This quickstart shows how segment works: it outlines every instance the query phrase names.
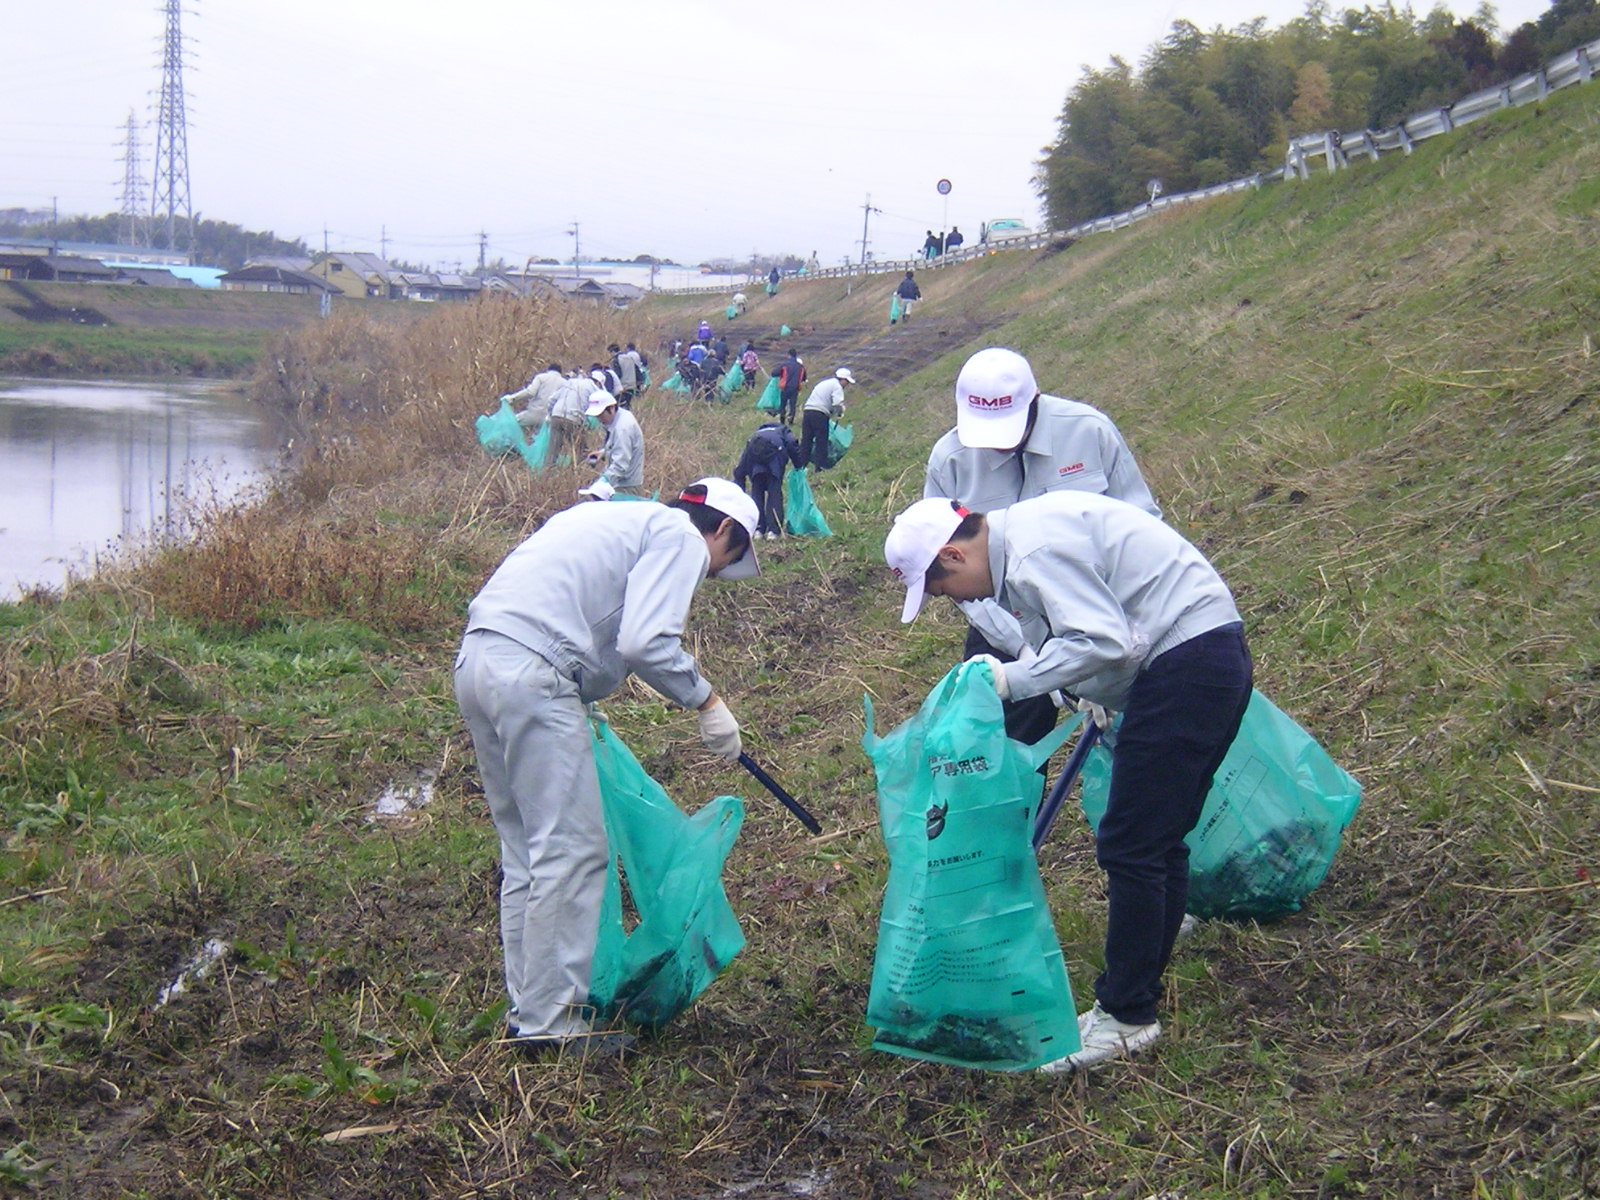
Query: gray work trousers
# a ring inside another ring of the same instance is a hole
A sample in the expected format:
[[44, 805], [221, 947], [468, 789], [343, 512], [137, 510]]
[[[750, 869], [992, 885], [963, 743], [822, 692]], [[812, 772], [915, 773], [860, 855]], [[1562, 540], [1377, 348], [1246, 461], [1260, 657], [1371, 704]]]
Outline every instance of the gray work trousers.
[[609, 854], [587, 714], [575, 682], [533, 651], [502, 635], [482, 630], [467, 633], [454, 670], [455, 694], [473, 740], [488, 805], [500, 840], [502, 873], [500, 913], [510, 1035], [560, 1039], [591, 1031], [593, 1014], [588, 1004], [592, 964]]

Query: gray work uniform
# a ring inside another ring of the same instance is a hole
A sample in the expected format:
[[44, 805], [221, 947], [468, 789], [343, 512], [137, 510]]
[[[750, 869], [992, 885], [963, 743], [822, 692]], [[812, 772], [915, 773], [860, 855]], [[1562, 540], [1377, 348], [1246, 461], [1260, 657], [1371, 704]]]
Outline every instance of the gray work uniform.
[[587, 395], [596, 390], [591, 380], [565, 379], [555, 393], [550, 404], [549, 419], [551, 430], [551, 442], [548, 461], [553, 465], [562, 454], [571, 454], [574, 466], [583, 453], [585, 439]]
[[1156, 1021], [1162, 978], [1185, 913], [1188, 885], [1187, 835], [1197, 824], [1213, 778], [1236, 734], [1251, 694], [1253, 671], [1238, 612], [1227, 586], [1200, 552], [1167, 525], [1128, 504], [1088, 492], [1056, 492], [989, 514], [989, 568], [999, 602], [1017, 617], [1036, 651], [1002, 667], [1013, 694], [1026, 697], [1065, 687], [1123, 713], [1113, 742], [1108, 804], [1096, 833], [1096, 859], [1107, 875], [1108, 912], [1102, 973], [1094, 983], [1098, 1003], [1116, 1019], [1137, 1025]]
[[1064, 688], [1114, 710], [1123, 710], [1133, 679], [1148, 662], [1185, 641], [1241, 619], [1229, 589], [1205, 557], [1175, 530], [1126, 503], [1086, 492], [1060, 492], [989, 513], [989, 563], [998, 604], [1017, 618], [1030, 651], [1004, 668], [1011, 695], [1020, 699]]
[[607, 461], [603, 476], [618, 490], [636, 494], [643, 492], [644, 439], [641, 427], [631, 412], [619, 406], [615, 410], [615, 416], [606, 429], [605, 441], [601, 452]]
[[1107, 495], [1136, 506], [1158, 518], [1162, 515], [1123, 437], [1109, 417], [1090, 405], [1041, 393], [1035, 425], [1021, 454], [1005, 450], [964, 447], [953, 428], [936, 442], [927, 463], [924, 496], [950, 498], [975, 511], [986, 512], [1059, 490], [1084, 491]]
[[511, 1035], [560, 1039], [590, 1031], [589, 987], [608, 852], [585, 705], [609, 695], [630, 672], [685, 709], [701, 706], [713, 690], [680, 642], [690, 602], [711, 563], [704, 538], [680, 510], [648, 503], [580, 504], [556, 514], [504, 560], [469, 606], [468, 625], [453, 675], [458, 703], [471, 733], [487, 800], [501, 844], [501, 931]]
[[524, 402], [524, 408], [517, 416], [518, 422], [526, 429], [538, 429], [548, 417], [551, 401], [566, 381], [559, 371], [548, 369], [535, 375], [523, 389], [508, 396], [508, 402], [515, 404], [520, 401]]

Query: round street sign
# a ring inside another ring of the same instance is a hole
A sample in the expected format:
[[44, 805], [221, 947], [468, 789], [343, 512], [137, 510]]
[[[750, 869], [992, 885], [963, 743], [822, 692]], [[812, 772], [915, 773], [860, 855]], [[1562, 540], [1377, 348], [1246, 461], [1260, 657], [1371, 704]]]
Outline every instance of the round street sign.
[[937, 190], [940, 195], [948, 195], [951, 190], [951, 182], [947, 179], [940, 179], [937, 184]]

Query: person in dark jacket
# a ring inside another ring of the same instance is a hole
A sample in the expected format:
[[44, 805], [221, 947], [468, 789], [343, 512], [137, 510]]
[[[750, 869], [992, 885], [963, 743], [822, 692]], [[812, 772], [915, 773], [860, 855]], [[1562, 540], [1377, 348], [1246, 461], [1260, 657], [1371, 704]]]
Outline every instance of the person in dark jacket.
[[805, 368], [796, 351], [791, 349], [787, 358], [778, 368], [776, 374], [779, 380], [781, 406], [779, 412], [779, 418], [786, 426], [792, 424], [798, 409], [800, 390], [806, 379]]
[[958, 227], [952, 226], [945, 240], [945, 252], [952, 252], [958, 249], [964, 242], [964, 237], [960, 232]]
[[913, 271], [908, 268], [904, 277], [897, 286], [895, 294], [899, 297], [901, 310], [900, 320], [909, 322], [913, 303], [921, 297], [920, 289], [915, 280]]
[[733, 476], [735, 483], [749, 491], [758, 508], [759, 518], [756, 536], [776, 540], [783, 531], [785, 516], [782, 480], [789, 466], [802, 467], [803, 460], [799, 443], [787, 426], [774, 419], [763, 423], [747, 442]]
[[700, 398], [704, 399], [708, 404], [714, 401], [718, 385], [726, 371], [722, 359], [715, 354], [708, 354], [700, 365]]

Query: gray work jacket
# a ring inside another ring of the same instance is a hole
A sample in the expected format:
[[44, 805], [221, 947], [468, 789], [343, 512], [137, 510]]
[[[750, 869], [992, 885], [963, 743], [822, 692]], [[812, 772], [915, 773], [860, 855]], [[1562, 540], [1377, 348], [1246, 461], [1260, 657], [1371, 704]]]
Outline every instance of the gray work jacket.
[[1088, 492], [1066, 491], [1038, 497], [989, 514], [989, 563], [998, 604], [1018, 620], [1030, 651], [1004, 667], [1011, 695], [1018, 699], [1062, 688], [1116, 710], [1123, 709], [1135, 675], [1155, 657], [1192, 638], [1241, 619], [1229, 589], [1207, 559], [1174, 529], [1130, 504]]
[[711, 562], [705, 541], [684, 512], [652, 502], [583, 503], [557, 513], [507, 556], [469, 606], [467, 631], [489, 630], [511, 638], [541, 656], [577, 683], [581, 700], [590, 703], [612, 693], [630, 671], [673, 703], [693, 709], [705, 702], [712, 689], [680, 642], [690, 603]]

